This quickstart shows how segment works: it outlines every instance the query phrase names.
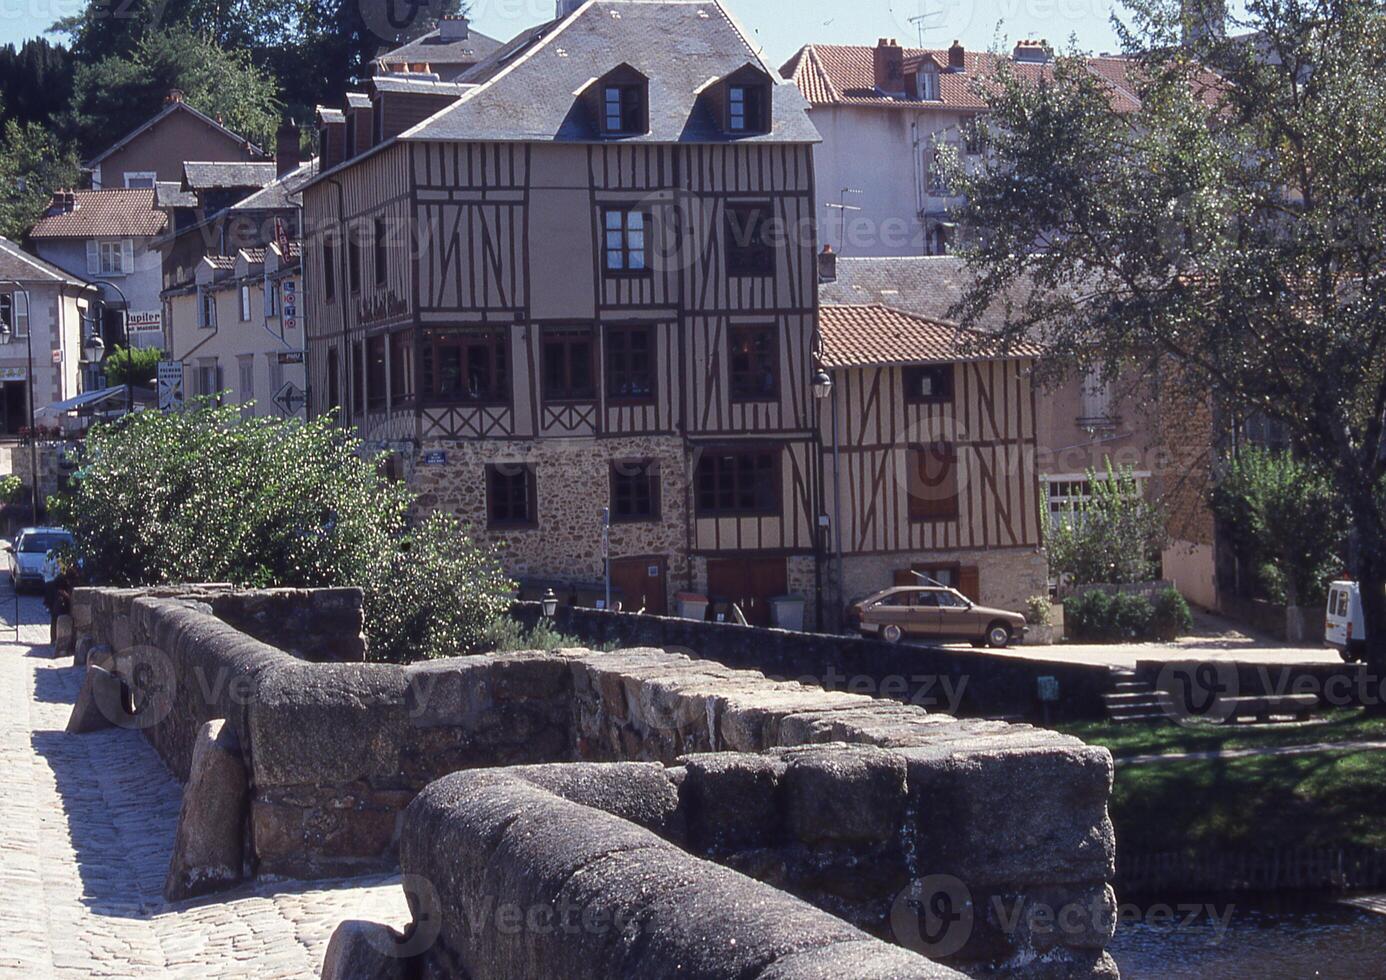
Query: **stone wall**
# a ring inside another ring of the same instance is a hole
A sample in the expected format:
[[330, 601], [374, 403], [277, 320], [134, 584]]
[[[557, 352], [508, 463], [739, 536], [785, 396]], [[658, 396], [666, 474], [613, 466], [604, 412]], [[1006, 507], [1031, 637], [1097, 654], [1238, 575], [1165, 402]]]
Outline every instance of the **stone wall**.
[[[799, 680], [824, 688], [874, 696], [962, 716], [1001, 718], [1043, 718], [1047, 708], [1039, 699], [1039, 677], [1054, 677], [1059, 683], [1060, 701], [1047, 706], [1051, 719], [1072, 720], [1100, 719], [1107, 715], [1102, 695], [1111, 689], [1111, 671], [1102, 664], [1051, 663], [972, 650], [893, 645], [867, 638], [794, 632], [727, 624], [559, 607], [554, 624], [559, 632], [595, 647], [650, 647], [678, 650], [736, 668], [759, 671], [772, 677]], [[531, 627], [542, 613], [537, 603], [518, 603], [511, 613]]]
[[[155, 591], [82, 590], [78, 595], [77, 640], [95, 663], [107, 663], [129, 690], [136, 708], [127, 722], [141, 728], [177, 774], [188, 779], [193, 746], [209, 721], [222, 718], [244, 763], [250, 809], [244, 851], [250, 873], [322, 878], [395, 866], [406, 826], [405, 808], [430, 782], [460, 771], [552, 763], [647, 762], [641, 784], [617, 796], [629, 805], [617, 815], [647, 825], [671, 843], [774, 886], [866, 931], [908, 944], [920, 928], [915, 909], [932, 898], [911, 890], [940, 887], [978, 911], [949, 961], [975, 973], [999, 968], [1014, 976], [1107, 976], [1114, 841], [1106, 806], [1113, 774], [1109, 753], [1055, 733], [1000, 722], [963, 721], [897, 702], [832, 691], [653, 649], [491, 655], [406, 666], [306, 661], [248, 636], [212, 614], [218, 606], [250, 620], [277, 602], [223, 590]], [[1044, 938], [1006, 922], [1014, 904], [1079, 905], [1095, 910], [1095, 925]], [[405, 870], [430, 868], [438, 894], [469, 887], [470, 856], [454, 849], [449, 860], [415, 849]], [[532, 860], [582, 858], [571, 835], [553, 834]], [[559, 767], [563, 792], [581, 804], [582, 771]], [[763, 893], [723, 877], [723, 901]], [[660, 798], [671, 802], [654, 817], [648, 811]], [[663, 875], [663, 863], [637, 874]], [[668, 788], [650, 793], [651, 777]]]

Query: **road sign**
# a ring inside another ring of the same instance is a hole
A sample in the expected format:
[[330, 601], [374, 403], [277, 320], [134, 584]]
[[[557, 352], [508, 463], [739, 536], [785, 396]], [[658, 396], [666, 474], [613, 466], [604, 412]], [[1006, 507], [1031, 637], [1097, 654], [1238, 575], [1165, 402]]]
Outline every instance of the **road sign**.
[[183, 379], [183, 369], [181, 361], [160, 360], [157, 367], [158, 403], [161, 410], [168, 411], [181, 408], [184, 402]]
[[285, 416], [297, 414], [306, 404], [308, 394], [292, 382], [286, 382], [273, 397], [272, 401], [281, 411]]
[[424, 452], [421, 461], [422, 465], [427, 466], [442, 466], [447, 465], [448, 457], [446, 451], [439, 450]]

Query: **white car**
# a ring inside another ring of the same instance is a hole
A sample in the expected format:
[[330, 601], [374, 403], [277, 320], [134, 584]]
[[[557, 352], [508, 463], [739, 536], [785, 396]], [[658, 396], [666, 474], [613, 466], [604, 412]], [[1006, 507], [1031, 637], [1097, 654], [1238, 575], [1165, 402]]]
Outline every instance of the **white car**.
[[12, 545], [7, 545], [5, 549], [8, 555], [11, 584], [17, 592], [31, 586], [41, 588], [47, 580], [51, 565], [48, 561], [50, 554], [73, 542], [72, 534], [61, 527], [32, 527], [21, 530]]
[[1338, 581], [1331, 584], [1327, 604], [1325, 627], [1325, 640], [1328, 645], [1337, 649], [1344, 660], [1349, 663], [1360, 661], [1365, 656], [1366, 632], [1364, 615], [1359, 587], [1356, 582]]

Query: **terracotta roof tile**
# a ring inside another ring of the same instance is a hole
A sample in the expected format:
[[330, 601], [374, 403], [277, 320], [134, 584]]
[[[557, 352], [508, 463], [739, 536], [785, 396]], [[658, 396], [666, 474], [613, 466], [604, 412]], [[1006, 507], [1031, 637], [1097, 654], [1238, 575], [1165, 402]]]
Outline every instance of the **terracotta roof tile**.
[[1039, 356], [1028, 344], [1005, 351], [987, 345], [982, 335], [965, 333], [955, 325], [898, 310], [884, 305], [861, 305], [823, 306], [820, 310], [820, 327], [823, 344], [823, 364], [831, 368], [877, 365], [932, 363], [1012, 357], [1029, 358]]
[[152, 237], [162, 232], [167, 220], [166, 214], [156, 208], [154, 188], [138, 189], [79, 190], [70, 192], [75, 200], [75, 209], [67, 213], [58, 209], [56, 200], [48, 213], [37, 222], [30, 232], [32, 238], [81, 238], [114, 237], [129, 238]]
[[[898, 108], [919, 111], [933, 107], [952, 110], [983, 110], [986, 104], [975, 90], [975, 83], [995, 76], [1000, 57], [990, 52], [966, 51], [963, 71], [942, 71], [939, 75], [939, 100], [926, 101], [888, 97], [876, 88], [874, 77], [874, 50], [871, 46], [811, 45], [799, 51], [781, 70], [782, 75], [794, 81], [810, 105], [851, 105]], [[1125, 84], [1126, 61], [1120, 58], [1097, 57], [1087, 59], [1095, 74], [1112, 84], [1116, 105], [1124, 110], [1134, 110], [1139, 102]], [[1020, 77], [1038, 81], [1051, 75], [1052, 65], [1007, 60]], [[948, 65], [948, 50], [906, 48], [903, 52], [905, 60], [931, 58], [942, 67]]]

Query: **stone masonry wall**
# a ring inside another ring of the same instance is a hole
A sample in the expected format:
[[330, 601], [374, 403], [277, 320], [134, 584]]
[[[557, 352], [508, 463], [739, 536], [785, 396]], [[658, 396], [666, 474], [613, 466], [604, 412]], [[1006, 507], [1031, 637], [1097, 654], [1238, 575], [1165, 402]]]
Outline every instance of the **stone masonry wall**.
[[[975, 973], [1000, 968], [1009, 976], [1107, 976], [1114, 841], [1106, 807], [1113, 770], [1108, 752], [1029, 726], [957, 719], [896, 702], [837, 692], [653, 649], [504, 654], [400, 666], [304, 661], [251, 638], [211, 615], [213, 604], [154, 594], [84, 589], [78, 641], [92, 652], [97, 635], [116, 641], [110, 660], [140, 706], [133, 721], [185, 779], [188, 747], [204, 722], [224, 716], [247, 765], [250, 801], [248, 854], [258, 873], [320, 878], [394, 866], [407, 806], [429, 782], [457, 771], [550, 763], [655, 762], [678, 796], [662, 834], [675, 843], [775, 886], [873, 933], [908, 943], [919, 930], [914, 889], [944, 878], [978, 910], [963, 945], [948, 951], [949, 962]], [[1091, 907], [1095, 924], [1056, 936], [1035, 936], [1000, 915], [1017, 902]]]
[[[659, 463], [661, 491], [660, 516], [658, 521], [614, 524], [611, 529], [611, 557], [668, 556], [669, 596], [684, 589], [688, 574], [686, 526], [688, 478], [681, 439], [650, 436], [626, 438], [525, 441], [427, 442], [420, 449], [421, 457], [435, 451], [447, 453], [446, 465], [416, 465], [412, 483], [419, 496], [417, 508], [421, 513], [447, 511], [471, 525], [479, 538], [504, 545], [502, 560], [507, 572], [516, 577], [550, 578], [574, 584], [593, 584], [603, 580], [601, 516], [610, 499], [610, 463], [617, 459], [647, 459]], [[531, 529], [488, 529], [485, 466], [505, 463], [530, 465], [535, 469], [538, 527]]]

